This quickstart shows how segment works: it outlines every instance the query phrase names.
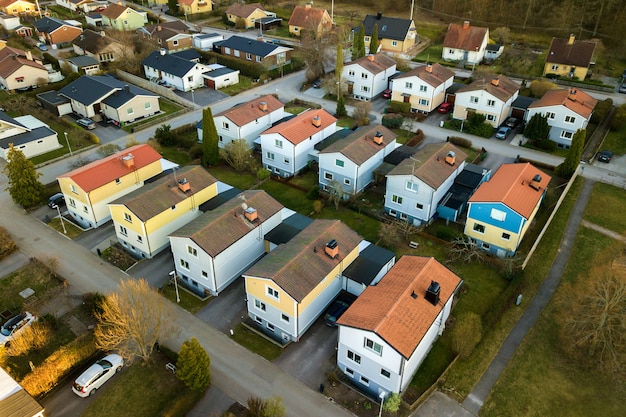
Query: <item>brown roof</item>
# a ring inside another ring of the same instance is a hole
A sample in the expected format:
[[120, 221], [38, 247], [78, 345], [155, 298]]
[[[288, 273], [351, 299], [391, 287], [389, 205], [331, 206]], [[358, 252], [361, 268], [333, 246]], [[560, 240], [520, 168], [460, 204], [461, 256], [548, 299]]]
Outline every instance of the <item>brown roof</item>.
[[128, 7], [123, 5], [117, 4], [109, 4], [104, 10], [100, 12], [101, 15], [107, 17], [111, 19], [116, 19], [124, 12], [128, 9]]
[[159, 31], [165, 29], [179, 33], [189, 33], [189, 27], [179, 20], [175, 20], [170, 22], [163, 22], [158, 24], [148, 25], [141, 28], [151, 34], [154, 34]]
[[[339, 152], [359, 166], [383, 149], [397, 137], [395, 133], [381, 125], [371, 125], [369, 126], [363, 126], [345, 138], [334, 143], [324, 149], [321, 153], [328, 153]], [[383, 141], [382, 145], [376, 144], [373, 139], [378, 133], [382, 134]]]
[[[491, 202], [500, 202], [521, 215], [525, 218], [528, 219], [539, 202], [543, 195], [543, 193], [552, 178], [529, 163], [517, 164], [502, 164], [489, 181], [480, 185], [469, 201], [470, 203]], [[529, 185], [531, 181], [538, 174], [541, 178], [538, 191]]]
[[293, 26], [304, 27], [310, 29], [316, 29], [321, 22], [325, 14], [328, 14], [326, 10], [324, 9], [302, 6], [296, 6], [293, 11], [288, 23], [288, 25]]
[[469, 51], [475, 51], [477, 47], [480, 48], [487, 34], [488, 28], [478, 27], [469, 25], [450, 23], [446, 36], [443, 43], [444, 48], [451, 48]]
[[[327, 277], [329, 273], [341, 263], [344, 258], [358, 246], [363, 238], [339, 220], [315, 220], [287, 243], [280, 245], [242, 275], [271, 279], [296, 301], [300, 302]], [[334, 259], [326, 255], [324, 248], [333, 239], [337, 241], [339, 254]], [[343, 265], [344, 269], [349, 265]]]
[[507, 77], [503, 75], [499, 75], [496, 77], [487, 78], [483, 77], [477, 79], [470, 84], [462, 87], [456, 92], [458, 93], [471, 91], [484, 90], [502, 101], [506, 101], [512, 97], [516, 92], [520, 90], [520, 85], [511, 80]]
[[[301, 113], [292, 119], [279, 124], [263, 132], [262, 134], [278, 133], [293, 144], [296, 145], [308, 138], [318, 131], [320, 131], [336, 122], [338, 120], [323, 109], [312, 109]], [[321, 123], [320, 127], [316, 127], [313, 123], [313, 119], [317, 117], [320, 119]]]
[[110, 44], [117, 41], [108, 36], [104, 36], [100, 33], [89, 29], [87, 29], [84, 31], [72, 41], [72, 44], [77, 46], [84, 50], [94, 54], [96, 54], [104, 48]]
[[41, 64], [37, 62], [15, 56], [4, 59], [0, 62], [0, 75], [2, 78], [6, 78], [23, 66], [28, 66], [42, 70], [47, 72], [46, 68]]
[[447, 80], [454, 77], [455, 73], [452, 70], [437, 63], [432, 63], [414, 68], [407, 72], [395, 77], [395, 79], [410, 77], [414, 76], [421, 79], [428, 84], [434, 87], [436, 87], [442, 84]]
[[394, 59], [384, 54], [380, 53], [378, 54], [365, 56], [344, 65], [350, 65], [357, 64], [370, 72], [370, 73], [375, 74], [382, 72], [391, 67], [397, 65]]
[[[405, 159], [397, 166], [390, 171], [386, 176], [401, 175], [413, 175], [435, 190], [439, 188], [453, 173], [467, 158], [467, 154], [448, 142], [442, 143], [427, 144], [419, 150], [410, 158]], [[445, 162], [446, 157], [451, 150], [455, 155], [455, 161], [453, 166]]]
[[[409, 359], [417, 347], [433, 324], [444, 306], [453, 295], [463, 281], [434, 258], [404, 255], [391, 269], [376, 286], [368, 286], [337, 322], [338, 325], [347, 326], [374, 332], [405, 358]], [[440, 301], [436, 306], [424, 298], [432, 280], [440, 284]]]
[[[131, 147], [102, 159], [95, 161], [59, 176], [58, 178], [69, 178], [74, 182], [85, 192], [89, 192], [113, 181], [132, 172], [142, 168], [162, 158], [160, 154], [150, 146], [146, 144], [140, 144]], [[128, 155], [132, 153], [134, 166], [128, 167], [123, 163], [122, 158]]]
[[575, 88], [569, 89], [556, 89], [547, 91], [541, 98], [528, 106], [528, 108], [537, 108], [542, 107], [562, 105], [585, 118], [589, 119], [598, 101], [598, 100], [594, 98], [582, 91]]
[[224, 13], [239, 17], [246, 18], [250, 16], [255, 10], [259, 9], [262, 11], [266, 11], [260, 3], [252, 3], [248, 4], [236, 2], [229, 7]]
[[[169, 175], [142, 187], [111, 203], [112, 204], [121, 204], [125, 206], [141, 220], [146, 221], [187, 199], [217, 182], [217, 180], [205, 169], [201, 166], [194, 165], [184, 167]], [[186, 179], [192, 188], [186, 194], [179, 189], [176, 179], [180, 181]], [[196, 200], [194, 202], [196, 207], [205, 202]]]
[[[6, 7], [11, 5], [17, 2], [19, 0], [0, 0], [0, 7]], [[34, 3], [33, 4], [34, 6]]]
[[569, 39], [553, 38], [546, 58], [546, 62], [582, 67], [589, 67], [596, 45], [596, 42], [586, 41], [575, 41], [572, 34]]
[[[169, 236], [188, 237], [201, 247], [210, 257], [215, 257], [254, 229], [260, 226], [263, 222], [282, 210], [283, 206], [264, 191], [260, 190], [247, 190], [212, 211], [208, 211], [198, 218], [174, 232]], [[243, 202], [250, 208], [254, 208], [258, 216], [258, 220], [250, 223], [244, 216]]]
[[[223, 116], [229, 119], [236, 125], [241, 127], [272, 112], [284, 107], [284, 104], [273, 95], [265, 95], [267, 96], [262, 96], [219, 113], [214, 116]], [[267, 110], [262, 110], [259, 106], [261, 102], [265, 102], [267, 106]]]
[[191, 5], [192, 5], [195, 0], [178, 0], [178, 4]]

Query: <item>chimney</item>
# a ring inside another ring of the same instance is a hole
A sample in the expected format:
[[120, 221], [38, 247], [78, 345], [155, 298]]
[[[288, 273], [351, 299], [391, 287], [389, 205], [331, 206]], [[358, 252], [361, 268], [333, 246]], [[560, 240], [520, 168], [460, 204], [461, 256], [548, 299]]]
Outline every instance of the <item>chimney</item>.
[[382, 145], [384, 140], [383, 134], [381, 132], [377, 131], [373, 139], [374, 143], [375, 143], [378, 145]]
[[573, 45], [575, 40], [575, 36], [574, 34], [570, 34], [567, 44], [569, 45]]
[[540, 186], [542, 179], [541, 175], [537, 174], [532, 178], [532, 179], [529, 184], [529, 186], [537, 191], [539, 191], [541, 187]]
[[125, 84], [123, 89], [125, 90], [123, 91], [130, 92], [130, 88], [128, 84]]
[[574, 101], [576, 101], [576, 97], [577, 91], [575, 88], [571, 88], [569, 91], [568, 95], [568, 99]]
[[312, 123], [314, 126], [319, 128], [321, 125], [321, 119], [318, 114], [312, 118]]
[[159, 51], [161, 56], [164, 56], [166, 54], [166, 50], [163, 48], [162, 47]]
[[268, 111], [268, 107], [266, 102], [265, 101], [261, 101], [259, 104], [259, 109], [264, 112], [266, 112]]
[[382, 12], [380, 11], [378, 11], [376, 16], [376, 20], [381, 20], [382, 16]]
[[190, 184], [187, 178], [182, 178], [184, 179], [178, 180], [178, 188], [184, 193], [190, 191]]
[[157, 27], [157, 31], [161, 31], [162, 29], [162, 28], [159, 24]]
[[491, 84], [494, 86], [498, 87], [499, 85], [499, 80], [498, 78], [494, 78], [491, 80]]
[[452, 166], [454, 166], [456, 160], [456, 156], [454, 151], [449, 151], [446, 156], [445, 161], [448, 164]]
[[249, 207], [244, 210], [244, 215], [247, 220], [251, 222], [253, 222], [258, 219], [258, 214], [256, 209], [252, 207]]
[[470, 21], [464, 21], [463, 24], [463, 29], [469, 29], [470, 25]]
[[432, 64], [428, 63], [426, 66], [426, 72], [431, 73], [432, 73], [433, 67], [432, 69]]
[[118, 1], [118, 3], [117, 4], [121, 6], [122, 4], [123, 6], [122, 1]]
[[333, 239], [326, 244], [325, 248], [325, 252], [329, 257], [333, 258], [333, 259], [337, 257], [338, 253], [338, 245], [337, 240]]
[[122, 160], [125, 166], [129, 168], [135, 167], [134, 166], [134, 157], [132, 153], [130, 153], [122, 157]]
[[431, 281], [431, 283], [428, 288], [425, 294], [425, 299], [435, 306], [439, 303], [440, 297], [440, 285], [439, 283], [435, 281]]
[[308, 2], [305, 4], [305, 9], [310, 9], [312, 7], [312, 3]]
[[32, 53], [31, 51], [26, 51], [26, 59], [30, 61], [32, 61], [33, 60]]
[[368, 55], [367, 58], [369, 61], [374, 62], [375, 60], [375, 56], [373, 55]]

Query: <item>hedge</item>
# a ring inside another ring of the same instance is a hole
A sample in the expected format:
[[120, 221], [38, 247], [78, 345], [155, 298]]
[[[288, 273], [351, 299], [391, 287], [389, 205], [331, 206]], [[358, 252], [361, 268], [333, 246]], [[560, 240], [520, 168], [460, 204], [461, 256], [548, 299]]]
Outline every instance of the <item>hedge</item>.
[[449, 138], [449, 142], [457, 146], [467, 148], [471, 148], [472, 144], [471, 140], [462, 137], [450, 136]]
[[387, 114], [383, 115], [382, 121], [382, 125], [388, 128], [392, 129], [401, 127], [405, 119], [404, 118], [401, 114], [393, 113], [389, 114]]
[[411, 104], [397, 101], [390, 101], [389, 106], [388, 108], [390, 112], [395, 113], [410, 113], [411, 108]]
[[249, 62], [236, 58], [209, 51], [199, 51], [205, 62], [216, 62], [229, 68], [235, 70], [239, 70], [241, 74], [254, 79], [257, 79], [267, 72], [266, 68], [259, 64], [253, 62]]

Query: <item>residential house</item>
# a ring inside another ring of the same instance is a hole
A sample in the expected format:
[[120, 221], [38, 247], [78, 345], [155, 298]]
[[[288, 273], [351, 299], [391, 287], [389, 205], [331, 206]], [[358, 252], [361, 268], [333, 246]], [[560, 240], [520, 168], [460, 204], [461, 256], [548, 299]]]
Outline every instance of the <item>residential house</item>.
[[504, 121], [511, 113], [512, 104], [519, 95], [520, 85], [503, 75], [499, 75], [494, 78], [481, 77], [469, 84], [458, 89], [455, 96], [453, 118], [456, 119], [467, 120], [469, 113], [473, 112], [484, 115], [487, 123], [491, 124], [495, 128], [501, 125]]
[[275, 13], [267, 11], [260, 3], [251, 3], [247, 4], [244, 2], [235, 2], [225, 10], [225, 14], [228, 21], [232, 23], [237, 27], [247, 29], [255, 27], [255, 22], [259, 19], [267, 17], [276, 17]]
[[477, 246], [500, 257], [513, 256], [517, 250], [524, 236], [535, 217], [546, 192], [551, 177], [529, 163], [519, 163], [515, 164], [502, 164], [489, 181], [482, 183], [469, 200], [467, 217], [464, 232]]
[[97, 74], [101, 71], [99, 62], [91, 56], [85, 55], [80, 55], [75, 57], [69, 58], [65, 60], [70, 66], [73, 72], [88, 75], [93, 75]]
[[339, 220], [314, 220], [311, 224], [295, 236], [287, 243], [277, 247], [244, 273], [248, 314], [269, 336], [282, 343], [299, 340], [305, 332], [339, 293], [342, 288], [342, 273], [359, 255], [359, 245], [363, 239], [356, 233]]
[[275, 69], [291, 63], [291, 51], [294, 49], [273, 44], [235, 35], [219, 43], [220, 54], [231, 56], [243, 60], [257, 63], [269, 70]]
[[139, 144], [131, 147], [110, 156], [100, 159], [61, 175], [57, 178], [61, 191], [64, 195], [67, 208], [70, 214], [78, 224], [85, 228], [96, 228], [104, 224], [111, 219], [111, 213], [108, 207], [109, 203], [144, 186], [145, 182], [161, 173], [163, 169], [161, 164], [162, 156], [147, 144]]
[[239, 83], [239, 78], [240, 70], [235, 70], [231, 69], [219, 64], [209, 64], [208, 66], [211, 71], [204, 73], [205, 82], [207, 87], [217, 90], [225, 87]]
[[39, 59], [33, 56], [31, 52], [6, 46], [0, 50], [0, 85], [5, 89], [10, 91], [18, 89], [27, 89], [48, 84], [49, 80], [48, 70], [44, 67]]
[[437, 338], [443, 333], [453, 305], [453, 300], [464, 281], [434, 258], [406, 255], [401, 257], [376, 286], [368, 286], [337, 322], [338, 328], [337, 365], [348, 378], [373, 398], [388, 397], [390, 393], [400, 393], [405, 390]]
[[384, 54], [380, 53], [375, 55], [368, 55], [346, 64], [345, 65], [342, 72], [342, 79], [348, 82], [348, 93], [353, 98], [358, 100], [369, 101], [378, 96], [389, 87], [389, 78], [396, 73], [396, 61]]
[[178, 0], [178, 6], [179, 12], [185, 15], [185, 16], [195, 14], [208, 13], [212, 11], [212, 0]]
[[309, 31], [318, 36], [331, 30], [333, 25], [332, 20], [326, 9], [316, 8], [312, 7], [311, 3], [308, 3], [304, 6], [295, 6], [288, 23], [289, 27], [289, 33], [296, 36], [301, 36], [302, 31]]
[[193, 45], [193, 36], [189, 32], [189, 27], [179, 19], [171, 22], [165, 22], [153, 25], [144, 26], [137, 31], [143, 38], [152, 42], [156, 47], [170, 51], [177, 51], [191, 48]]
[[374, 170], [382, 164], [385, 156], [391, 153], [396, 145], [396, 134], [382, 125], [371, 125], [361, 127], [345, 138], [334, 142], [319, 153], [319, 186], [326, 191], [334, 189], [334, 184], [341, 184], [344, 198], [355, 195], [363, 191], [374, 180]]
[[447, 61], [461, 61], [468, 64], [476, 64], [481, 62], [485, 57], [486, 50], [489, 40], [489, 28], [483, 27], [471, 26], [469, 21], [464, 21], [463, 25], [454, 23], [449, 24], [447, 33], [443, 43], [442, 58]]
[[158, 179], [109, 203], [109, 207], [118, 240], [130, 253], [139, 258], [151, 258], [169, 246], [168, 235], [201, 215], [200, 205], [206, 202], [217, 195], [217, 181], [204, 167], [191, 165], [178, 169], [173, 173]]
[[48, 43], [51, 45], [56, 45], [69, 43], [82, 33], [82, 27], [73, 25], [60, 19], [52, 17], [44, 16], [44, 17], [34, 22], [33, 25], [36, 31], [36, 34], [41, 42]]
[[[245, 140], [250, 149], [254, 146], [254, 142], [259, 136], [263, 132], [285, 117], [284, 104], [273, 95], [266, 95], [238, 105], [217, 114], [213, 116], [219, 139], [218, 146], [223, 148], [230, 143], [236, 140]], [[198, 141], [202, 143], [202, 128], [198, 132]]]
[[264, 191], [256, 190], [249, 190], [221, 205], [213, 210], [207, 211], [197, 218], [169, 235], [171, 249], [173, 254], [177, 275], [191, 288], [202, 295], [217, 295], [225, 289], [246, 270], [265, 254], [266, 250], [264, 235], [281, 223], [283, 212], [283, 206]]
[[105, 119], [122, 126], [141, 118], [148, 117], [160, 112], [159, 95], [121, 81], [111, 76], [82, 76], [61, 89], [60, 93], [71, 100], [73, 112], [97, 120]]
[[325, 139], [337, 130], [336, 124], [337, 119], [322, 109], [312, 109], [303, 112], [291, 119], [273, 126], [261, 133], [262, 165], [275, 175], [283, 177], [289, 177], [295, 175], [314, 159], [311, 153], [315, 145]]
[[468, 201], [480, 184], [489, 180], [491, 173], [490, 169], [470, 163], [467, 163], [463, 170], [454, 180], [453, 184], [445, 195], [439, 202], [437, 208], [438, 218], [448, 221], [457, 222], [466, 210]]
[[553, 38], [547, 55], [543, 72], [543, 76], [552, 75], [573, 78], [583, 80], [590, 74], [589, 68], [592, 63], [593, 55], [596, 47], [596, 43], [592, 41], [575, 41], [575, 35], [571, 34], [568, 39], [557, 38]]
[[145, 25], [148, 21], [147, 16], [147, 12], [143, 11], [139, 11], [127, 6], [122, 5], [121, 2], [118, 4], [110, 4], [103, 10], [100, 13], [102, 17], [102, 22], [104, 26], [107, 26], [117, 30], [124, 31], [135, 30]]
[[142, 64], [146, 78], [152, 80], [161, 80], [181, 91], [190, 91], [204, 86], [205, 82], [204, 73], [210, 71], [208, 67], [202, 64], [182, 58], [174, 54], [167, 54], [165, 50], [160, 50], [151, 52], [144, 60]]
[[453, 83], [455, 73], [450, 69], [443, 66], [437, 63], [420, 66], [412, 69], [405, 73], [397, 75], [393, 80], [391, 100], [406, 103], [410, 103], [411, 111], [416, 112], [429, 113], [433, 111], [446, 100], [446, 91]]
[[17, 16], [25, 14], [26, 15], [32, 15], [37, 13], [37, 6], [33, 3], [29, 1], [25, 0], [0, 0], [0, 11], [7, 14]]
[[87, 13], [99, 9], [104, 9], [110, 2], [103, 0], [56, 0], [55, 3], [60, 6], [76, 12], [76, 11], [81, 12]]
[[217, 42], [223, 41], [224, 37], [223, 35], [216, 33], [203, 33], [199, 34], [194, 34], [192, 42], [193, 42], [193, 47], [205, 51], [212, 51], [214, 44], [219, 43]]
[[36, 94], [37, 99], [42, 108], [46, 109], [56, 116], [61, 116], [72, 113], [71, 102], [67, 97], [60, 95], [57, 91], [52, 90]]
[[33, 35], [33, 30], [31, 26], [26, 26], [20, 25], [14, 29], [16, 34], [21, 37], [24, 38], [31, 38]]
[[7, 373], [4, 369], [0, 368], [0, 408], [4, 417], [44, 417], [44, 408], [20, 385]]
[[112, 62], [121, 59], [134, 51], [133, 45], [125, 45], [114, 39], [106, 35], [105, 31], [97, 32], [87, 29], [76, 38], [72, 42], [74, 53], [78, 55], [87, 55], [93, 57], [101, 64], [108, 62]]
[[491, 44], [491, 43], [486, 46], [485, 51], [485, 55], [484, 57], [485, 63], [490, 63], [499, 58], [502, 54], [504, 50], [504, 46], [501, 44]]
[[598, 100], [592, 97], [583, 91], [576, 88], [571, 88], [567, 89], [556, 89], [547, 91], [541, 98], [528, 106], [527, 118], [527, 122], [536, 114], [540, 114], [547, 117], [547, 121], [550, 129], [548, 138], [557, 143], [557, 147], [568, 149], [571, 145], [573, 136], [578, 129], [586, 129]]
[[388, 273], [395, 263], [396, 259], [395, 253], [391, 251], [366, 241], [362, 241], [360, 245], [360, 251], [358, 257], [342, 272], [343, 280], [343, 290], [357, 297], [370, 285], [375, 285]]
[[0, 158], [7, 160], [7, 152], [12, 144], [15, 150], [20, 150], [27, 159], [59, 148], [61, 147], [58, 141], [57, 132], [53, 131], [48, 125], [42, 122], [31, 115], [27, 115], [13, 118], [0, 110]]
[[7, 14], [2, 12], [0, 12], [0, 24], [6, 31], [12, 30], [17, 28], [21, 25], [20, 21], [19, 16]]
[[[364, 41], [367, 52], [376, 53], [380, 51], [402, 54], [407, 52], [415, 46], [416, 38], [416, 28], [413, 19], [406, 19], [383, 16], [381, 12], [376, 15], [367, 15], [363, 21], [364, 31]], [[369, 51], [371, 39], [376, 25], [378, 26], [379, 46], [379, 51]]]
[[429, 222], [436, 213], [438, 204], [453, 184], [455, 178], [460, 174], [464, 167], [467, 154], [448, 142], [425, 145], [409, 158], [403, 160], [386, 175], [385, 210], [390, 216], [417, 226]]

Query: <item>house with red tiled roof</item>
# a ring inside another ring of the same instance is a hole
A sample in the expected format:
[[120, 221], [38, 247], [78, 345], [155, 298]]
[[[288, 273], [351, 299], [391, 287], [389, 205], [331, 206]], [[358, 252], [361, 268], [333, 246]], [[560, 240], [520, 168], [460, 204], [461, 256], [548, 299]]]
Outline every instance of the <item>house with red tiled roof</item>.
[[390, 216], [417, 226], [429, 222], [436, 213], [438, 205], [453, 184], [456, 177], [462, 172], [467, 158], [467, 154], [448, 142], [423, 145], [411, 158], [404, 159], [387, 174], [384, 209]]
[[345, 64], [342, 73], [342, 79], [347, 82], [348, 89], [348, 93], [353, 98], [358, 100], [369, 101], [382, 94], [384, 90], [388, 88], [390, 77], [397, 73], [396, 62], [390, 56], [380, 53], [373, 55], [368, 55], [351, 62]]
[[332, 21], [330, 16], [326, 9], [317, 8], [313, 8], [309, 2], [304, 6], [295, 6], [288, 23], [289, 27], [289, 33], [300, 37], [303, 31], [312, 31], [316, 36], [328, 31], [332, 28]]
[[267, 249], [264, 236], [282, 222], [282, 217], [288, 215], [283, 206], [263, 190], [247, 190], [212, 210], [207, 211], [197, 218], [169, 235], [170, 245], [177, 274], [189, 288], [203, 296], [210, 295], [217, 296], [246, 270], [265, 254]]
[[432, 64], [428, 64], [414, 68], [407, 72], [399, 75], [393, 79], [391, 89], [391, 100], [406, 103], [410, 103], [412, 112], [430, 113], [445, 101], [447, 89], [452, 86], [455, 73], [450, 69], [443, 66], [437, 63]]
[[553, 38], [547, 55], [543, 73], [544, 76], [549, 75], [553, 75], [578, 79], [583, 80], [587, 77], [594, 53], [596, 47], [596, 43], [592, 41], [579, 41], [575, 40], [575, 35], [571, 34], [568, 39], [557, 38]]
[[180, 14], [188, 15], [204, 13], [208, 13], [212, 11], [212, 0], [178, 0], [178, 6]]
[[110, 220], [111, 216], [108, 203], [143, 186], [145, 181], [158, 175], [163, 171], [161, 163], [162, 158], [160, 154], [147, 144], [139, 144], [131, 147], [117, 153], [75, 169], [58, 177], [60, 189], [64, 196], [67, 208], [71, 216], [84, 228], [96, 228]]
[[260, 134], [263, 166], [273, 174], [283, 177], [289, 177], [294, 175], [304, 168], [310, 161], [317, 160], [313, 153], [315, 145], [319, 143], [337, 131], [336, 123], [337, 119], [323, 109], [310, 109], [299, 114], [266, 130]]
[[110, 4], [103, 10], [100, 13], [102, 17], [102, 25], [118, 30], [123, 31], [135, 30], [144, 26], [148, 21], [147, 16], [147, 12], [133, 9], [129, 6], [122, 5], [121, 2], [118, 4]]
[[547, 117], [547, 121], [550, 129], [548, 138], [557, 143], [557, 147], [568, 149], [571, 145], [573, 136], [578, 129], [586, 129], [598, 100], [592, 97], [583, 91], [576, 88], [570, 88], [568, 89], [556, 89], [547, 91], [541, 98], [528, 106], [528, 111], [526, 117], [527, 122], [536, 114], [540, 114]]
[[244, 273], [248, 313], [251, 319], [269, 336], [281, 343], [299, 340], [306, 331], [340, 292], [342, 288], [342, 272], [358, 257], [360, 244], [364, 239], [339, 220], [315, 220], [286, 243], [278, 246]]
[[109, 203], [111, 217], [117, 238], [121, 245], [133, 255], [138, 258], [151, 258], [169, 246], [169, 240], [168, 235], [197, 218], [202, 214], [201, 206], [218, 194], [217, 181], [203, 166], [191, 165], [177, 169], [165, 176], [159, 178]]
[[435, 341], [443, 332], [451, 311], [454, 297], [462, 285], [462, 279], [433, 258], [406, 255], [400, 258], [376, 286], [368, 286], [337, 321], [338, 331], [337, 364], [341, 371], [359, 387], [378, 399], [382, 393], [387, 397], [391, 393], [401, 393], [408, 385]]
[[246, 29], [255, 27], [255, 22], [259, 19], [270, 17], [276, 17], [276, 13], [267, 11], [260, 3], [255, 3], [235, 2], [226, 9], [225, 13], [227, 20], [235, 25], [239, 22], [244, 22], [239, 24]]
[[459, 120], [467, 120], [468, 113], [476, 113], [484, 115], [487, 123], [491, 124], [495, 128], [499, 127], [512, 112], [512, 104], [519, 95], [520, 85], [503, 75], [499, 75], [496, 77], [480, 77], [468, 85], [462, 87], [455, 93], [454, 109], [452, 117]]
[[535, 217], [546, 192], [551, 177], [529, 163], [502, 164], [488, 182], [483, 182], [469, 200], [467, 216], [464, 232], [472, 242], [482, 249], [500, 257], [513, 256], [517, 250], [524, 236]]
[[0, 85], [9, 91], [17, 89], [35, 87], [48, 84], [49, 81], [48, 70], [44, 67], [39, 59], [33, 56], [32, 52], [6, 46], [0, 50]]
[[443, 43], [442, 58], [447, 61], [462, 61], [468, 64], [474, 64], [479, 63], [484, 59], [489, 37], [489, 28], [483, 27], [471, 26], [469, 21], [465, 21], [461, 24], [450, 23]]

